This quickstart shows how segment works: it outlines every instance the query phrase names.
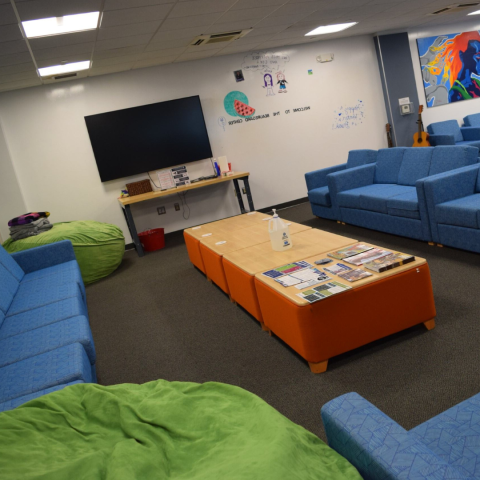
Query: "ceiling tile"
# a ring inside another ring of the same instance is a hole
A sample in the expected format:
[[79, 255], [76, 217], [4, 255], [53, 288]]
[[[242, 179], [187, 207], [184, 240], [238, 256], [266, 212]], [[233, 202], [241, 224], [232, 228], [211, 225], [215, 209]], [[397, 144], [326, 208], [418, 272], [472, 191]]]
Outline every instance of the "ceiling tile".
[[145, 60], [153, 58], [158, 58], [168, 56], [178, 56], [185, 52], [186, 48], [184, 47], [179, 47], [175, 48], [167, 48], [162, 50], [158, 50], [146, 52], [142, 54], [137, 58], [140, 60]]
[[127, 55], [140, 53], [144, 50], [144, 45], [137, 45], [133, 46], [106, 50], [95, 50], [93, 58], [95, 59], [106, 58], [110, 58], [116, 56], [125, 56]]
[[298, 21], [300, 21], [307, 16], [303, 14], [298, 15], [290, 15], [274, 17], [269, 16], [256, 24], [256, 27], [265, 27], [283, 25], [291, 25]]
[[105, 2], [104, 11], [121, 9], [139, 7], [157, 5], [169, 3], [173, 3], [172, 0], [106, 0]]
[[19, 24], [12, 24], [8, 25], [4, 25], [0, 26], [0, 42], [4, 42], [8, 41], [19, 40], [23, 39], [23, 37], [20, 29], [18, 25]]
[[162, 25], [159, 32], [163, 31], [167, 31], [180, 29], [184, 29], [202, 26], [208, 27], [218, 19], [221, 15], [221, 13], [212, 13], [214, 14], [209, 14], [193, 16], [177, 18], [167, 18]]
[[90, 43], [78, 44], [59, 47], [37, 50], [34, 54], [36, 60], [42, 60], [52, 58], [65, 56], [66, 61], [70, 55], [85, 54], [90, 55], [93, 49], [94, 43], [92, 42]]
[[40, 68], [58, 65], [62, 62], [72, 63], [76, 62], [85, 61], [89, 61], [91, 56], [90, 52], [87, 53], [73, 54], [50, 58], [40, 59], [36, 59], [37, 66]]
[[287, 3], [287, 0], [238, 0], [232, 8], [231, 10], [237, 10], [260, 7], [269, 6], [273, 7], [282, 5]]
[[0, 84], [4, 83], [13, 82], [19, 80], [30, 80], [34, 79], [35, 80], [39, 78], [35, 69], [34, 69], [23, 72], [8, 74], [9, 75], [4, 75], [0, 76]]
[[238, 39], [232, 42], [231, 43], [232, 47], [234, 45], [236, 46], [252, 44], [258, 44], [258, 43], [270, 40], [273, 36], [273, 34], [250, 36], [250, 34], [247, 34], [246, 36]]
[[243, 20], [243, 21], [227, 23], [216, 23], [208, 27], [206, 27], [203, 33], [206, 34], [222, 33], [227, 32], [241, 30], [251, 29], [256, 22], [258, 21], [254, 20]]
[[0, 57], [0, 67], [25, 63], [31, 62], [31, 56], [29, 52], [21, 52], [21, 53], [2, 55]]
[[229, 42], [224, 42], [226, 43], [216, 43], [204, 45], [196, 46], [192, 46], [188, 47], [185, 53], [193, 53], [206, 52], [212, 50], [218, 50], [227, 46]]
[[101, 24], [103, 28], [120, 25], [146, 22], [165, 19], [174, 4], [167, 4], [165, 5], [157, 5], [144, 7], [115, 10], [104, 12]]
[[197, 36], [203, 33], [208, 27], [202, 26], [191, 28], [166, 31], [161, 29], [152, 37], [152, 42], [157, 42], [166, 40], [187, 39], [191, 40]]
[[180, 47], [186, 47], [190, 45], [192, 38], [186, 38], [188, 39], [183, 39], [165, 40], [158, 42], [148, 44], [144, 51], [148, 51], [163, 50], [161, 49]]
[[286, 28], [285, 26], [272, 26], [270, 27], [254, 27], [251, 32], [246, 36], [250, 37], [264, 35], [269, 34], [273, 34], [278, 33]]
[[52, 48], [85, 43], [94, 42], [96, 37], [96, 30], [80, 32], [67, 34], [50, 36], [38, 38], [30, 39], [29, 44], [34, 52], [41, 49], [48, 48]]
[[103, 40], [98, 40], [95, 45], [95, 50], [107, 50], [125, 47], [139, 45], [146, 45], [152, 37], [151, 33], [146, 35], [132, 36], [116, 38], [109, 39]]
[[133, 65], [132, 61], [127, 63], [119, 64], [102, 67], [94, 68], [90, 69], [88, 73], [88, 77], [94, 76], [116, 73], [130, 70]]
[[304, 14], [309, 14], [318, 10], [321, 6], [316, 2], [303, 2], [301, 3], [284, 5], [272, 12], [271, 16], [291, 15]]
[[13, 10], [10, 4], [6, 4], [4, 5], [0, 5], [0, 25], [17, 24], [17, 19]]
[[169, 16], [169, 18], [183, 17], [197, 15], [221, 12], [225, 12], [234, 4], [236, 0], [194, 0], [190, 1], [180, 2], [176, 4]]
[[16, 41], [2, 42], [0, 44], [0, 55], [5, 55], [18, 53], [23, 52], [28, 52], [28, 50], [27, 43], [23, 40], [14, 40]]
[[23, 21], [69, 15], [88, 12], [99, 11], [101, 6], [101, 0], [29, 0], [31, 1], [16, 2], [16, 6], [21, 20]]
[[122, 56], [118, 56], [109, 58], [99, 59], [94, 59], [92, 63], [92, 68], [96, 69], [100, 67], [105, 67], [113, 65], [130, 63], [131, 64], [138, 59], [138, 54], [132, 54], [134, 55]]
[[136, 23], [105, 28], [100, 28], [98, 35], [98, 40], [103, 40], [128, 36], [132, 36], [146, 34], [153, 34], [157, 30], [161, 23], [158, 19], [157, 21], [138, 23]]
[[195, 53], [186, 53], [178, 57], [175, 61], [175, 63], [178, 63], [179, 61], [183, 61], [198, 60], [212, 56], [219, 51], [221, 50], [219, 49], [217, 50], [213, 50]]
[[13, 65], [0, 67], [0, 76], [13, 74], [16, 73], [26, 72], [31, 71], [36, 71], [33, 62], [30, 57], [29, 62]]
[[266, 17], [272, 13], [272, 7], [266, 6], [268, 7], [251, 8], [243, 10], [238, 10], [232, 11], [225, 13], [217, 23], [225, 23], [242, 21], [247, 20], [256, 20], [258, 21]]
[[135, 69], [155, 66], [172, 63], [176, 60], [177, 56], [169, 56], [167, 57], [162, 57], [150, 59], [147, 59], [136, 62], [133, 67]]

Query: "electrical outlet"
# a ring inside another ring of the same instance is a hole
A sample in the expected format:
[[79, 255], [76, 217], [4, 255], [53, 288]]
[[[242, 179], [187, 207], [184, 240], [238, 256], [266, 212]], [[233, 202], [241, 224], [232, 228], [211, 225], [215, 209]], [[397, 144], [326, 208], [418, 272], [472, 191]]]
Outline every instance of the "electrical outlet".
[[179, 211], [180, 209], [180, 207], [179, 203], [175, 203], [174, 206], [175, 207], [175, 211]]
[[158, 215], [166, 214], [166, 210], [164, 206], [160, 207], [157, 208]]
[[246, 194], [246, 188], [244, 187], [242, 187], [242, 190], [243, 194]]

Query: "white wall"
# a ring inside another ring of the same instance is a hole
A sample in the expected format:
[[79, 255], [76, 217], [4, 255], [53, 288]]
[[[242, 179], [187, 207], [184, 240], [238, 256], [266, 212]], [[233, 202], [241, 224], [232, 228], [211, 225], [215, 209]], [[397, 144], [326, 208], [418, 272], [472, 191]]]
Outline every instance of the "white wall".
[[9, 230], [7, 224], [10, 219], [23, 213], [27, 213], [26, 205], [24, 201], [13, 165], [11, 159], [10, 153], [0, 124], [0, 243], [9, 237]]
[[[267, 97], [263, 84], [263, 74], [245, 71], [245, 81], [236, 83], [232, 72], [242, 67], [245, 53], [131, 71], [4, 93], [0, 95], [0, 116], [28, 210], [49, 210], [53, 222], [81, 219], [92, 219], [116, 224], [122, 228], [129, 243], [130, 238], [117, 198], [125, 183], [146, 178], [146, 174], [101, 184], [83, 116], [194, 95], [200, 95], [214, 157], [226, 155], [234, 170], [251, 171], [250, 182], [256, 209], [307, 196], [303, 173], [346, 161], [348, 150], [356, 148], [380, 148], [386, 146], [384, 131], [386, 117], [373, 41], [370, 35], [315, 43], [274, 50], [288, 55], [290, 59], [284, 66], [288, 92]], [[182, 213], [173, 211], [173, 203], [180, 201], [176, 195], [160, 200], [135, 205], [132, 209], [139, 230], [161, 226], [171, 231], [239, 213], [232, 184], [227, 182], [223, 185], [191, 191], [186, 198], [191, 209], [189, 220], [183, 220]], [[245, 92], [257, 114], [271, 114], [269, 118], [223, 127], [219, 123], [219, 116], [234, 121], [224, 110], [224, 98], [232, 89]], [[347, 129], [332, 129], [332, 124], [337, 121], [339, 108], [357, 105], [361, 100], [363, 107], [362, 123]], [[331, 52], [336, 56], [334, 62], [321, 64], [316, 62], [317, 54]], [[310, 106], [310, 110], [287, 115], [284, 110]], [[159, 217], [155, 209], [166, 204], [167, 214]], [[271, 117], [274, 111], [281, 111], [280, 117]], [[4, 192], [0, 189], [0, 198], [3, 202]]]
[[430, 108], [426, 108], [426, 99], [416, 41], [417, 38], [421, 38], [444, 34], [458, 33], [466, 31], [480, 30], [480, 20], [467, 20], [458, 24], [435, 26], [428, 28], [420, 28], [412, 29], [408, 31], [416, 84], [420, 103], [425, 107], [422, 117], [425, 128], [431, 123], [441, 121], [454, 119], [458, 120], [460, 126], [463, 126], [463, 117], [469, 114], [480, 113], [480, 102], [478, 99], [468, 100]]

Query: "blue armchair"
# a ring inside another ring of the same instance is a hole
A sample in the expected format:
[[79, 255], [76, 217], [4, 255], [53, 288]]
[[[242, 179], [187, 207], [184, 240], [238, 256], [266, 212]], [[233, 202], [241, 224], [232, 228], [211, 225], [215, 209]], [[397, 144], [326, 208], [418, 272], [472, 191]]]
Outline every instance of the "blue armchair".
[[480, 393], [421, 424], [411, 430], [407, 431], [369, 402], [356, 393], [348, 393], [332, 400], [322, 407], [321, 413], [329, 445], [353, 464], [365, 480], [403, 479], [407, 480], [420, 479], [436, 480], [449, 479], [469, 479], [480, 478], [478, 466], [480, 459], [480, 452], [477, 447], [480, 443]]
[[464, 123], [464, 127], [480, 127], [480, 113], [476, 113], [478, 114], [473, 114], [465, 116], [463, 119]]
[[365, 149], [357, 149], [349, 152], [348, 158], [346, 163], [341, 164], [306, 173], [305, 178], [307, 186], [308, 194], [313, 214], [319, 217], [324, 218], [338, 220], [339, 218], [338, 213], [332, 205], [327, 179], [328, 174], [341, 171], [376, 162], [377, 151]]
[[450, 120], [446, 121], [438, 122], [430, 124], [427, 128], [429, 135], [429, 141], [432, 146], [447, 145], [468, 145], [480, 148], [480, 127], [464, 127], [460, 128], [456, 120]]

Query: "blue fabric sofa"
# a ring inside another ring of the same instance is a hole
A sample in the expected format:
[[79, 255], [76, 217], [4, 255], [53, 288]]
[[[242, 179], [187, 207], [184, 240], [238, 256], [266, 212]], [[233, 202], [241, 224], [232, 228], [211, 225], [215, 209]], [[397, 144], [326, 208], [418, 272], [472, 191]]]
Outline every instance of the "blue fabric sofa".
[[480, 113], [476, 113], [478, 114], [473, 114], [465, 116], [463, 119], [464, 123], [464, 127], [480, 127]]
[[426, 178], [451, 170], [478, 163], [478, 151], [477, 147], [442, 146], [440, 147], [408, 148], [394, 148], [378, 150], [376, 163], [330, 174], [327, 178], [333, 208], [339, 215], [337, 219], [351, 224], [425, 241], [431, 241], [432, 239], [424, 190], [424, 183]]
[[425, 192], [433, 241], [437, 243], [480, 253], [480, 165], [477, 164], [452, 171], [425, 181]]
[[0, 245], [0, 411], [15, 407], [24, 402], [53, 390], [78, 382], [96, 382], [95, 364], [96, 360], [94, 345], [88, 319], [85, 289], [71, 242], [64, 241], [9, 255]]
[[430, 124], [427, 128], [429, 135], [429, 141], [432, 146], [447, 145], [469, 145], [480, 148], [480, 127], [464, 127], [460, 128], [456, 120], [449, 120], [447, 121], [438, 122]]
[[333, 206], [331, 200], [327, 180], [327, 175], [336, 172], [341, 171], [376, 162], [377, 150], [359, 149], [350, 151], [346, 163], [341, 164], [310, 172], [305, 174], [305, 178], [308, 191], [308, 196], [311, 206], [313, 214], [319, 217], [330, 219], [338, 219], [338, 213]]
[[480, 479], [480, 393], [419, 425], [408, 432], [369, 402], [356, 393], [348, 393], [332, 400], [322, 407], [321, 413], [329, 445], [353, 464], [365, 480], [404, 479], [427, 479], [431, 480], [452, 479]]

